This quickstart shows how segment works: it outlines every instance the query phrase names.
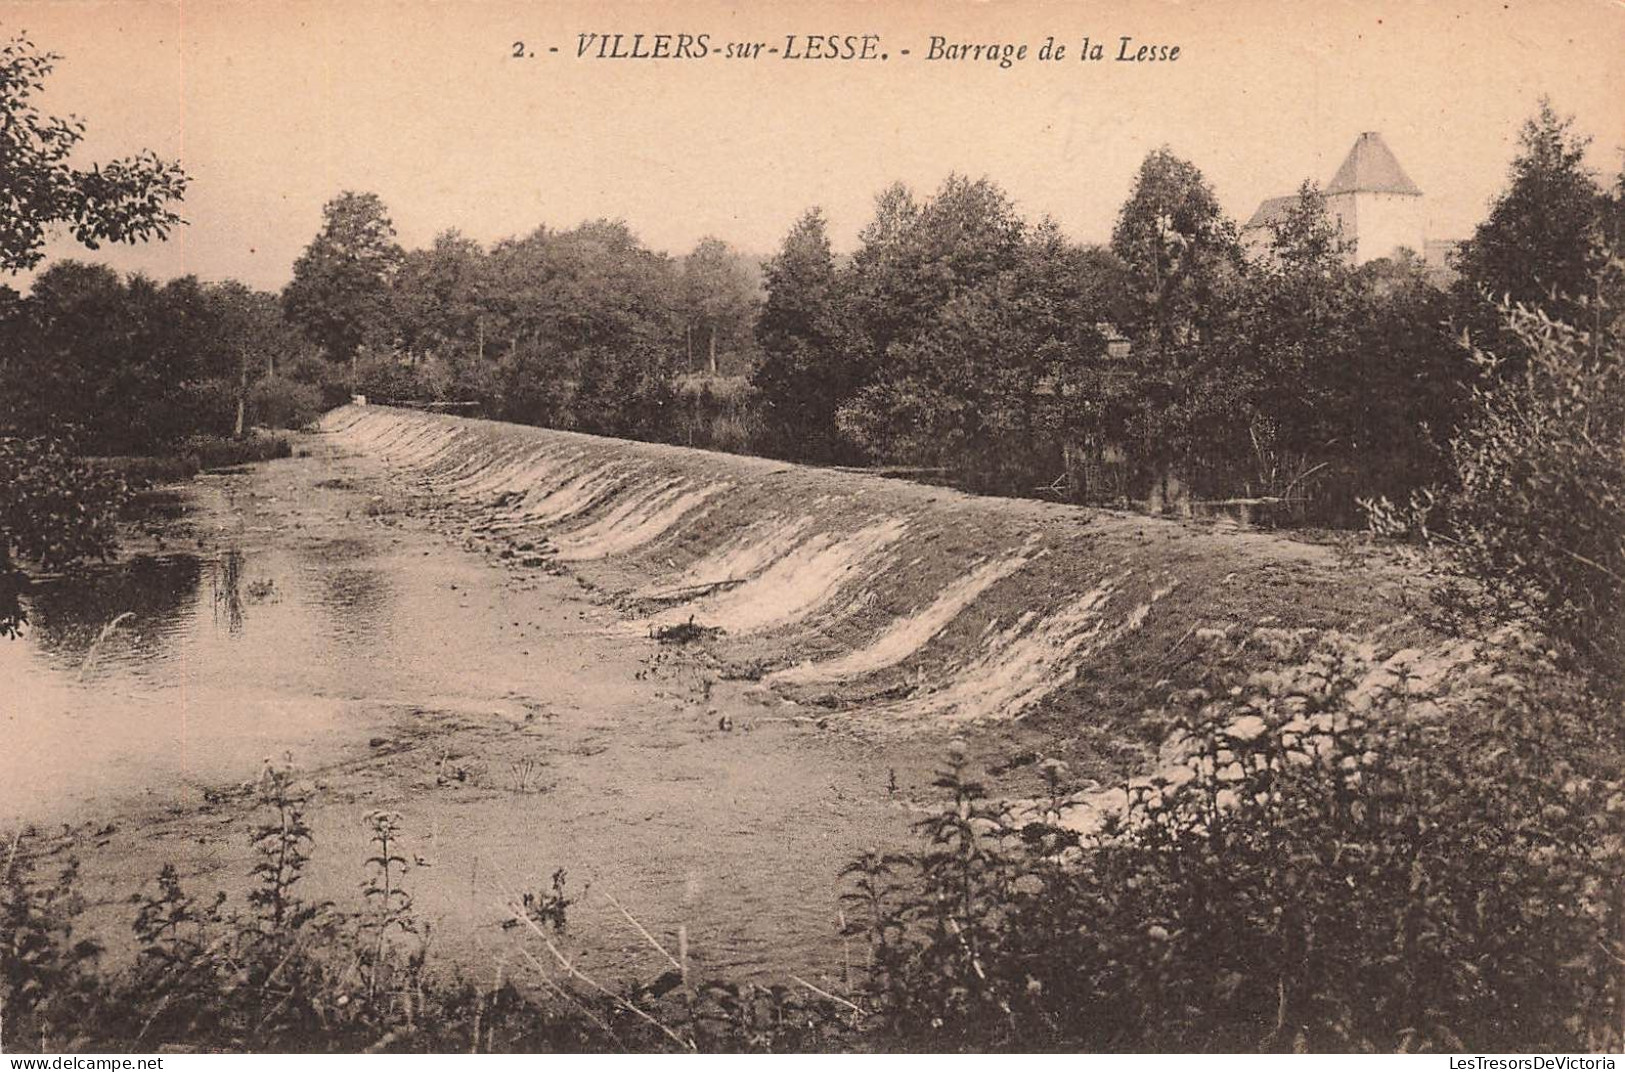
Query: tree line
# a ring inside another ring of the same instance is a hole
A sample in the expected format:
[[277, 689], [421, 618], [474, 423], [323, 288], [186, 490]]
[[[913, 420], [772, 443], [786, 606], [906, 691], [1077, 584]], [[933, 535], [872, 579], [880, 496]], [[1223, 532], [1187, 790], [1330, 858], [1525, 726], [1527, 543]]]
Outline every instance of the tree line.
[[[1350, 505], [1357, 496], [1403, 495], [1440, 477], [1448, 444], [1485, 372], [1466, 357], [1473, 345], [1516, 353], [1495, 309], [1499, 300], [1542, 306], [1558, 318], [1593, 328], [1603, 251], [1619, 234], [1625, 187], [1602, 188], [1583, 166], [1585, 143], [1546, 101], [1524, 127], [1507, 186], [1456, 260], [1454, 281], [1412, 255], [1354, 264], [1348, 244], [1313, 183], [1270, 226], [1268, 255], [1251, 257], [1200, 168], [1163, 146], [1145, 157], [1107, 244], [1075, 243], [1048, 218], [1027, 218], [993, 179], [952, 175], [928, 196], [897, 183], [881, 192], [850, 256], [836, 255], [823, 212], [806, 210], [771, 256], [759, 261], [710, 236], [681, 258], [647, 249], [622, 220], [596, 220], [483, 244], [450, 229], [421, 249], [403, 249], [382, 199], [350, 190], [333, 199], [280, 295], [188, 277], [161, 283], [67, 260], [45, 269], [26, 296], [0, 289], [0, 382], [8, 430], [32, 434], [76, 432], [83, 450], [104, 455], [163, 451], [189, 436], [241, 434], [249, 426], [297, 426], [353, 394], [559, 428], [776, 455], [796, 461], [934, 469], [975, 490], [1027, 493], [1040, 486], [1091, 502], [1139, 497], [1149, 479], [1170, 473], [1203, 497], [1288, 496], [1320, 483]], [[175, 165], [143, 158], [76, 176], [62, 160], [78, 127], [37, 114], [23, 89], [48, 74], [50, 57], [10, 44], [13, 170], [57, 183], [51, 209], [7, 239], [7, 267], [35, 265], [50, 213], [82, 239], [162, 237], [186, 180]]]
[[1202, 496], [1282, 496], [1327, 482], [1343, 497], [1402, 493], [1435, 479], [1481, 373], [1462, 340], [1517, 350], [1499, 325], [1498, 301], [1533, 304], [1592, 328], [1602, 251], [1620, 229], [1621, 187], [1602, 188], [1583, 166], [1584, 142], [1546, 102], [1525, 125], [1507, 187], [1456, 259], [1454, 278], [1407, 254], [1355, 264], [1348, 243], [1313, 183], [1271, 224], [1267, 255], [1251, 257], [1200, 168], [1163, 147], [1145, 157], [1106, 245], [1072, 242], [1049, 218], [1027, 219], [994, 180], [953, 175], [927, 197], [897, 183], [881, 192], [851, 256], [836, 256], [823, 212], [808, 209], [764, 262], [708, 237], [682, 258], [648, 250], [622, 221], [597, 220], [484, 245], [451, 230], [420, 250], [401, 247], [386, 205], [373, 193], [346, 192], [333, 199], [280, 296], [185, 278], [162, 284], [69, 262], [42, 272], [31, 293], [0, 305], [7, 354], [0, 375], [16, 403], [12, 420], [32, 427], [79, 424], [105, 452], [152, 450], [181, 435], [302, 422], [354, 392], [382, 401], [452, 404], [465, 413], [604, 434], [765, 453], [797, 461], [933, 468], [976, 490], [1023, 493], [1044, 484], [1085, 502], [1136, 496], [1150, 475], [1171, 472]]
[[561, 233], [545, 229], [487, 250], [450, 231], [424, 250], [401, 251], [379, 199], [369, 194], [344, 194], [326, 207], [324, 228], [296, 265], [295, 279], [278, 295], [233, 282], [205, 283], [189, 275], [165, 283], [67, 259], [39, 273], [28, 296], [0, 289], [0, 388], [10, 400], [5, 425], [25, 434], [70, 434], [87, 453], [122, 455], [166, 451], [188, 437], [241, 435], [248, 426], [298, 427], [357, 392], [392, 401], [472, 400], [489, 415], [622, 435], [646, 435], [660, 428], [660, 411], [682, 370], [733, 372], [754, 350], [750, 327], [754, 264], [710, 238], [680, 263], [644, 249], [622, 222], [597, 221]]
[[1269, 256], [1250, 258], [1201, 170], [1162, 147], [1145, 158], [1107, 245], [1076, 244], [1047, 219], [1026, 219], [994, 181], [954, 175], [925, 198], [899, 184], [882, 191], [850, 257], [836, 256], [823, 212], [807, 210], [759, 270], [713, 238], [680, 260], [646, 250], [621, 222], [599, 221], [483, 246], [449, 231], [424, 250], [400, 251], [384, 206], [372, 195], [347, 193], [327, 206], [325, 227], [296, 265], [284, 310], [333, 359], [351, 364], [357, 389], [382, 398], [468, 403], [499, 419], [774, 454], [797, 461], [939, 467], [979, 490], [1020, 491], [1067, 470], [1075, 497], [1099, 499], [1124, 489], [1087, 483], [1107, 458], [1144, 471], [1173, 468], [1211, 494], [1277, 494], [1321, 468], [1344, 473], [1349, 494], [1402, 491], [1434, 479], [1477, 376], [1461, 338], [1504, 343], [1495, 304], [1510, 299], [1571, 317], [1594, 287], [1608, 231], [1619, 229], [1621, 189], [1603, 190], [1583, 167], [1584, 140], [1546, 103], [1526, 124], [1507, 189], [1458, 256], [1454, 281], [1414, 256], [1352, 264], [1351, 250], [1312, 183], [1271, 227]]

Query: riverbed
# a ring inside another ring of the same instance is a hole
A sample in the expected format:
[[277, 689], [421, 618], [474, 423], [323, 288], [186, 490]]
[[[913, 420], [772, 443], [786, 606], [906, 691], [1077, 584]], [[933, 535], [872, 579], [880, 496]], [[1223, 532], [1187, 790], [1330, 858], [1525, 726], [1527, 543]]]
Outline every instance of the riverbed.
[[316, 842], [302, 893], [353, 907], [364, 872], [368, 812], [399, 812], [415, 913], [433, 924], [435, 946], [473, 974], [521, 970], [509, 905], [549, 886], [560, 869], [573, 896], [569, 938], [583, 965], [623, 978], [657, 970], [662, 958], [636, 926], [669, 943], [681, 930], [698, 965], [724, 975], [841, 979], [837, 872], [863, 849], [908, 844], [934, 758], [911, 743], [873, 740], [724, 675], [702, 648], [659, 643], [628, 628], [622, 614], [570, 574], [493, 558], [412, 508], [377, 464], [311, 436], [294, 458], [199, 478], [151, 497], [116, 562], [40, 584], [26, 638], [1, 646], [0, 811], [8, 827], [33, 826], [62, 857], [80, 856], [90, 907], [82, 927], [116, 947], [132, 916], [128, 897], [171, 861], [197, 896], [220, 889], [242, 904], [258, 782], [268, 764], [298, 770]]

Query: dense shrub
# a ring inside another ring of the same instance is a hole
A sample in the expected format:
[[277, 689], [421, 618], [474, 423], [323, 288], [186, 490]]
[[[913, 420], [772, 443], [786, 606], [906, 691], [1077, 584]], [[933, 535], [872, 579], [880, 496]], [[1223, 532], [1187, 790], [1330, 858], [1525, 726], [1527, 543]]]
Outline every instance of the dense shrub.
[[285, 435], [257, 434], [244, 437], [214, 436], [196, 436], [186, 439], [165, 454], [91, 458], [89, 465], [121, 480], [131, 490], [186, 481], [205, 469], [218, 469], [288, 457], [292, 455], [292, 445]]
[[323, 397], [320, 387], [279, 376], [260, 379], [251, 386], [247, 398], [247, 410], [249, 422], [267, 428], [300, 428], [314, 421], [323, 411]]
[[748, 452], [763, 435], [763, 423], [758, 406], [757, 391], [743, 378], [692, 376], [679, 379], [665, 418], [667, 429], [666, 438], [678, 444], [736, 453]]
[[365, 351], [357, 358], [355, 391], [368, 397], [369, 401], [380, 402], [427, 401], [430, 397], [427, 387], [421, 383], [414, 367], [404, 362], [394, 353]]
[[190, 438], [181, 445], [179, 452], [181, 456], [195, 464], [198, 469], [222, 468], [289, 457], [293, 451], [287, 436], [263, 434], [239, 438], [200, 436]]
[[[1316, 645], [1297, 668], [1186, 696], [1176, 721], [1177, 758], [1164, 773], [1131, 784], [1097, 825], [1071, 821], [1063, 767], [1049, 765], [1051, 799], [1022, 810], [990, 805], [957, 754], [937, 782], [953, 799], [923, 824], [929, 845], [923, 854], [868, 860], [853, 868], [853, 895], [876, 953], [873, 1000], [888, 1035], [909, 1048], [1183, 1050], [1589, 1050], [1619, 1045], [1621, 792], [1588, 719], [1593, 709], [1537, 652], [1504, 653], [1500, 670], [1481, 669], [1470, 699], [1447, 701], [1431, 695], [1441, 676], [1467, 670], [1406, 651], [1379, 663], [1371, 650], [1336, 636]], [[1261, 634], [1250, 641], [1295, 646], [1302, 638]]]
[[[235, 385], [223, 380], [201, 380], [179, 384], [126, 418], [133, 424], [150, 423], [153, 428], [165, 430], [162, 437], [155, 436], [145, 445], [147, 449], [157, 452], [174, 449], [177, 443], [189, 437], [202, 436], [222, 437], [231, 435], [234, 429], [238, 392]], [[126, 442], [140, 445], [140, 439], [133, 435]]]
[[[1533, 622], [1589, 674], [1594, 685], [1618, 698], [1625, 693], [1625, 335], [1602, 328], [1585, 333], [1530, 308], [1503, 307], [1504, 335], [1517, 341], [1520, 359], [1508, 367], [1494, 354], [1475, 349], [1472, 356], [1480, 371], [1468, 420], [1450, 443], [1450, 478], [1443, 486], [1418, 493], [1403, 510], [1385, 501], [1367, 504], [1378, 532], [1419, 536], [1439, 554], [1424, 564], [1444, 573], [1440, 602], [1453, 627], [1480, 630], [1513, 621]], [[1625, 265], [1616, 255], [1595, 290], [1619, 292]]]

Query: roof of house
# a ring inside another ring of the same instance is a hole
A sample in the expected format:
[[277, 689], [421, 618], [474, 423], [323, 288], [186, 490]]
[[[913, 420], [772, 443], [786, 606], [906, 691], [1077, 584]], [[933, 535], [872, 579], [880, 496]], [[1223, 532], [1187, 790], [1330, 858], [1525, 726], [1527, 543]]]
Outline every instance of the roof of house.
[[1243, 230], [1267, 227], [1283, 219], [1291, 207], [1299, 199], [1296, 194], [1269, 198], [1263, 201], [1255, 212], [1243, 226]]
[[1367, 132], [1361, 134], [1325, 190], [1326, 195], [1362, 192], [1390, 193], [1420, 196], [1422, 192], [1406, 174], [1378, 132]]

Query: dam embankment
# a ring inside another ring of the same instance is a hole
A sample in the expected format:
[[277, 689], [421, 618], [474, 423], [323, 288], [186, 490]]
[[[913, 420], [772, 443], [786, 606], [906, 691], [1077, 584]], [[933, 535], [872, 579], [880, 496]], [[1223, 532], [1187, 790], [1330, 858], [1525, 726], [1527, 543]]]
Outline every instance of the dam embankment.
[[566, 569], [615, 598], [635, 628], [656, 631], [689, 623], [712, 634], [726, 665], [783, 698], [847, 712], [870, 732], [903, 732], [1061, 718], [1087, 737], [1136, 738], [1132, 723], [1200, 647], [1188, 642], [1197, 631], [1268, 626], [1371, 634], [1403, 629], [1395, 576], [1352, 570], [1330, 548], [1216, 522], [1189, 523], [1033, 501], [979, 497], [865, 474], [382, 407], [346, 407], [328, 415], [323, 426], [338, 444], [387, 464], [399, 480], [491, 554], [537, 568]]

